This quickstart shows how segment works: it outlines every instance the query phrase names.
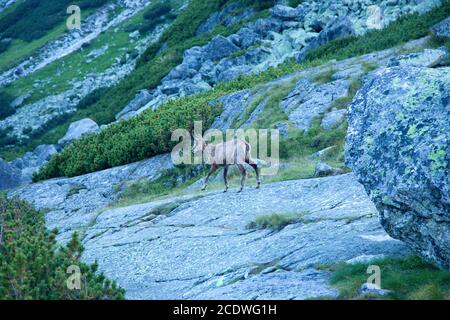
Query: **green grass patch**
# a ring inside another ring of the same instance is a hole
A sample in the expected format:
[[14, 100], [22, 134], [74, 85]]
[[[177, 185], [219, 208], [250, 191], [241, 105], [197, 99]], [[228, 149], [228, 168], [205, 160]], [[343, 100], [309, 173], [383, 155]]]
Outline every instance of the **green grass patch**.
[[[175, 196], [180, 194], [199, 177], [195, 176], [191, 166], [180, 166], [162, 174], [161, 177], [154, 181], [142, 180], [134, 183], [127, 187], [124, 191], [120, 193], [119, 199], [115, 205], [121, 207], [139, 203], [146, 203], [165, 196]], [[184, 178], [180, 181], [180, 177]]]
[[302, 217], [309, 214], [309, 212], [301, 212], [297, 213], [271, 214], [263, 215], [250, 222], [247, 226], [248, 229], [269, 229], [275, 231], [280, 231], [288, 225], [298, 223], [300, 222]]
[[[441, 270], [425, 262], [421, 258], [414, 256], [402, 258], [387, 258], [371, 262], [370, 265], [376, 265], [380, 267], [381, 273], [381, 285], [382, 289], [392, 290], [391, 294], [383, 298], [399, 300], [414, 300], [418, 299], [423, 300], [446, 300], [450, 299], [450, 272]], [[325, 268], [333, 272], [331, 278], [331, 284], [339, 290], [341, 299], [350, 299], [357, 298], [357, 291], [370, 275], [366, 273], [369, 264], [357, 264], [353, 265], [341, 263], [327, 268]]]
[[332, 80], [332, 76], [338, 71], [333, 68], [331, 66], [329, 69], [322, 72], [318, 74], [313, 77], [314, 82], [315, 82], [319, 85], [331, 82]]

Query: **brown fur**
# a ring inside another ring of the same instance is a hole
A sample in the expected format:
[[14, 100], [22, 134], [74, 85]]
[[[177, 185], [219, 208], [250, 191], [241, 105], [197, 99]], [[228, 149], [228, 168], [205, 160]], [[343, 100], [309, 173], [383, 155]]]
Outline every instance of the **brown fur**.
[[211, 165], [211, 168], [205, 180], [202, 190], [206, 190], [210, 176], [220, 167], [224, 166], [224, 176], [225, 192], [227, 192], [229, 187], [228, 184], [228, 170], [230, 165], [237, 165], [241, 173], [241, 187], [239, 191], [240, 192], [244, 189], [247, 172], [244, 165], [246, 162], [255, 170], [257, 178], [257, 188], [259, 188], [261, 183], [260, 180], [260, 169], [255, 161], [251, 157], [251, 146], [246, 142], [236, 138], [230, 141], [217, 144], [208, 144], [201, 138], [195, 138], [194, 152], [203, 151], [207, 163]]

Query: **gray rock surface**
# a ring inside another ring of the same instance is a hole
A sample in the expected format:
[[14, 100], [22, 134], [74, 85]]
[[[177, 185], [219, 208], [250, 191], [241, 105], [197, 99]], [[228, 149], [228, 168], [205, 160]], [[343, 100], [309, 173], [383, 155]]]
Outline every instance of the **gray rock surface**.
[[321, 125], [324, 130], [329, 130], [336, 126], [337, 125], [342, 122], [342, 121], [345, 117], [347, 112], [346, 109], [342, 109], [338, 110], [333, 110], [325, 115], [322, 121]]
[[58, 152], [56, 145], [40, 145], [33, 150], [33, 152], [27, 152], [24, 156], [13, 161], [10, 164], [17, 168], [21, 171], [21, 184], [30, 183], [32, 180], [32, 175], [36, 172], [46, 163], [50, 160], [51, 156]]
[[346, 157], [348, 166], [353, 169], [359, 180], [364, 186], [380, 212], [382, 224], [390, 235], [404, 241], [425, 258], [446, 269], [450, 269], [450, 139], [448, 129], [450, 125], [450, 67], [435, 69], [405, 66], [383, 69], [375, 72], [366, 79], [350, 107], [348, 116], [349, 122]]
[[348, 96], [349, 92], [350, 80], [338, 80], [322, 84], [318, 84], [306, 79], [301, 79], [297, 84], [295, 89], [285, 98], [281, 104], [281, 106], [285, 111], [289, 113], [289, 120], [293, 122], [298, 128], [307, 131], [310, 129], [313, 119], [328, 110], [336, 100]]
[[[352, 174], [318, 179], [292, 181], [263, 185], [260, 190], [249, 188], [239, 194], [233, 189], [227, 194], [216, 192], [183, 195], [125, 207], [98, 211], [100, 201], [105, 207], [109, 201], [109, 194], [118, 175], [130, 174], [114, 168], [106, 177], [97, 176], [96, 192], [92, 188], [89, 176], [75, 180], [53, 180], [25, 188], [14, 193], [31, 201], [39, 207], [50, 208], [47, 218], [49, 227], [59, 227], [65, 240], [74, 230], [81, 230], [86, 250], [82, 259], [91, 262], [97, 259], [101, 271], [127, 289], [127, 299], [303, 299], [327, 296], [336, 297], [337, 291], [328, 284], [329, 273], [314, 269], [315, 264], [329, 264], [364, 255], [379, 255], [394, 256], [408, 254], [408, 249], [401, 242], [388, 237], [380, 225], [376, 209]], [[299, 213], [302, 219], [279, 231], [247, 229], [247, 225], [261, 215], [272, 213], [284, 214]], [[73, 183], [84, 184], [88, 190], [81, 190], [79, 195], [66, 196]]]
[[64, 145], [72, 142], [80, 138], [84, 135], [98, 133], [100, 129], [96, 122], [88, 118], [87, 118], [72, 123], [69, 127], [66, 133], [63, 138], [61, 138], [58, 142], [59, 145]]
[[321, 161], [318, 161], [316, 165], [314, 173], [314, 177], [322, 177], [338, 175], [345, 173], [342, 169], [338, 168], [334, 168], [326, 163]]
[[434, 35], [439, 38], [448, 39], [450, 38], [450, 16], [445, 19], [434, 26], [432, 27], [432, 31]]
[[26, 186], [10, 193], [11, 196], [17, 195], [38, 207], [47, 210], [46, 219], [48, 228], [52, 229], [57, 227], [60, 233], [57, 238], [62, 241], [68, 240], [74, 230], [89, 226], [96, 217], [97, 211], [108, 206], [116, 200], [122, 190], [134, 182], [144, 179], [152, 181], [158, 178], [173, 167], [170, 155], [162, 155], [143, 161], [72, 178], [58, 178]]
[[280, 5], [276, 5], [275, 7], [271, 9], [271, 11], [274, 17], [280, 18], [281, 20], [296, 21], [300, 21], [304, 18], [305, 12], [305, 11], [302, 6], [298, 6], [297, 8], [293, 8], [288, 6]]
[[400, 66], [404, 66], [427, 67], [434, 67], [439, 65], [447, 59], [449, 53], [444, 46], [443, 48], [433, 49], [426, 49], [421, 52], [412, 53], [392, 58], [388, 64], [389, 67]]
[[147, 90], [145, 89], [140, 91], [130, 103], [120, 112], [116, 115], [116, 120], [122, 119], [126, 119], [125, 115], [131, 112], [139, 110], [141, 108], [150, 101], [153, 97], [151, 93]]
[[338, 38], [351, 36], [355, 34], [355, 31], [352, 22], [348, 17], [344, 16], [345, 17], [338, 17], [329, 22], [316, 38], [315, 38], [298, 54], [297, 61], [301, 62], [304, 60], [308, 52], [312, 50], [317, 48], [322, 45]]
[[385, 290], [380, 288], [374, 284], [370, 283], [364, 283], [358, 291], [358, 295], [360, 296], [369, 295], [382, 296], [386, 296], [392, 292], [389, 290]]
[[21, 174], [20, 170], [0, 158], [0, 190], [2, 190], [14, 188], [20, 185], [21, 183]]
[[239, 50], [239, 47], [238, 47], [232, 42], [228, 39], [224, 37], [219, 35], [213, 39], [209, 43], [205, 48], [205, 52], [212, 61], [216, 61], [228, 56], [234, 52]]

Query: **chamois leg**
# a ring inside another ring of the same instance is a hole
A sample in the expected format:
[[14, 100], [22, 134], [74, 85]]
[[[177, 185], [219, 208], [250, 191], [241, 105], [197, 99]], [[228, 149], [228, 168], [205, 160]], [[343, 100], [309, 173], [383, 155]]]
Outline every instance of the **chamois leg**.
[[218, 166], [215, 164], [213, 164], [206, 178], [205, 179], [204, 185], [203, 186], [201, 190], [202, 191], [206, 190], [209, 180], [210, 176], [218, 169]]
[[249, 163], [250, 166], [254, 169], [256, 173], [257, 185], [256, 189], [259, 189], [261, 184], [260, 175], [260, 167], [259, 169], [257, 164], [255, 164]]
[[227, 192], [229, 187], [228, 182], [228, 170], [229, 166], [227, 165], [225, 165], [224, 168], [223, 176], [224, 180], [225, 188], [224, 192], [226, 193]]
[[238, 166], [241, 173], [241, 187], [239, 191], [237, 192], [242, 192], [244, 188], [245, 184], [245, 181], [247, 176], [247, 172], [244, 166], [245, 165], [239, 164]]

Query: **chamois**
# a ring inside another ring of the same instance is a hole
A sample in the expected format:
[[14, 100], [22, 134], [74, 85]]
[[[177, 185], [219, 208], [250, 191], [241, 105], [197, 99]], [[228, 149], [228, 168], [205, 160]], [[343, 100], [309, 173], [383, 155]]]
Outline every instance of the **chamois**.
[[224, 166], [224, 175], [223, 175], [225, 187], [224, 192], [227, 192], [229, 187], [227, 178], [229, 166], [232, 165], [237, 165], [241, 173], [241, 186], [239, 192], [241, 192], [244, 188], [247, 175], [247, 171], [245, 168], [244, 163], [248, 164], [255, 170], [257, 179], [257, 189], [259, 189], [261, 184], [260, 177], [260, 169], [258, 165], [258, 160], [251, 159], [251, 146], [246, 142], [235, 137], [233, 140], [216, 144], [208, 144], [202, 137], [196, 136], [194, 140], [194, 144], [193, 151], [196, 153], [203, 152], [206, 163], [210, 164], [211, 168], [205, 180], [202, 191], [206, 190], [210, 176], [220, 167]]

